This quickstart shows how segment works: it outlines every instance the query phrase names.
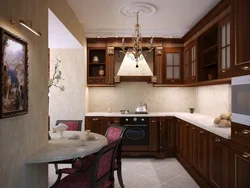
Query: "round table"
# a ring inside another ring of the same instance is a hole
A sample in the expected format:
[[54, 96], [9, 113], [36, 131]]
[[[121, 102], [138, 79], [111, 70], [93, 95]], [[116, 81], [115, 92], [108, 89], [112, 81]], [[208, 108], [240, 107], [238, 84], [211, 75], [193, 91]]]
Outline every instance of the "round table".
[[[95, 133], [90, 133], [95, 136], [96, 140], [87, 141], [87, 145], [82, 145], [80, 144], [80, 140], [84, 138], [84, 132], [82, 131], [65, 131], [62, 138], [60, 137], [60, 133], [54, 133], [50, 132], [51, 140], [48, 141], [48, 144], [41, 148], [31, 155], [26, 159], [26, 163], [44, 163], [69, 159], [72, 159], [78, 157], [83, 157], [87, 155], [92, 154], [99, 151], [103, 146], [107, 145], [107, 139], [105, 136]], [[80, 139], [76, 140], [68, 139], [74, 135], [75, 134], [80, 135]]]

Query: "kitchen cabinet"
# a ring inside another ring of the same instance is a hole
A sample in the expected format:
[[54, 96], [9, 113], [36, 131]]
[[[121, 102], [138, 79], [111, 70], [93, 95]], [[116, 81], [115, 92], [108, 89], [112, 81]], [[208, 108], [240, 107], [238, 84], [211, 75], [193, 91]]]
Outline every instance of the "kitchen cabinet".
[[106, 131], [108, 127], [108, 124], [105, 117], [95, 116], [91, 116], [93, 117], [87, 116], [89, 117], [85, 117], [85, 130], [91, 130], [91, 132], [94, 132], [100, 134], [105, 135]]
[[182, 120], [178, 119], [177, 118], [176, 129], [176, 150], [181, 154], [183, 154], [184, 144], [184, 122]]
[[[158, 131], [160, 128], [160, 132], [163, 128], [163, 123], [161, 119], [157, 117], [151, 117], [149, 120], [149, 145], [148, 150], [154, 152], [159, 151], [161, 152], [163, 148], [163, 142], [162, 144], [163, 139], [162, 136], [161, 132], [158, 138]], [[159, 140], [159, 145], [158, 143]]]
[[184, 140], [183, 155], [187, 162], [192, 165], [193, 153], [193, 147], [192, 130], [192, 125], [186, 122], [184, 122]]
[[103, 48], [99, 47], [91, 47], [93, 48], [88, 48], [88, 73], [88, 79], [87, 77], [88, 84], [105, 84], [106, 82], [106, 73], [107, 71], [106, 67], [107, 62], [106, 53], [106, 49], [104, 46]]
[[196, 139], [194, 145], [195, 148], [197, 152], [194, 153], [195, 162], [193, 163], [194, 167], [197, 171], [203, 178], [208, 179], [208, 164], [209, 160], [208, 155], [208, 137], [209, 133], [206, 131], [200, 128], [196, 127], [195, 134], [194, 132]]
[[163, 82], [166, 84], [181, 84], [183, 79], [182, 78], [182, 57], [183, 49], [181, 48], [164, 48], [163, 63]]
[[199, 58], [198, 60], [199, 64], [198, 69], [199, 70], [198, 75], [198, 81], [205, 81], [209, 80], [218, 79], [218, 28], [217, 24], [214, 24], [214, 25], [201, 35], [198, 38], [198, 54]]
[[250, 171], [250, 148], [241, 146], [240, 145], [232, 144], [232, 150], [231, 154], [232, 160], [232, 187], [235, 188], [249, 188], [250, 186], [250, 181], [249, 177]]
[[250, 35], [249, 36], [250, 28], [250, 19], [249, 21], [250, 15], [250, 1], [248, 0], [234, 0], [234, 9], [233, 7], [234, 15], [234, 20], [235, 30], [234, 28], [235, 36], [235, 61], [236, 67], [240, 68], [242, 71], [241, 75], [244, 74], [249, 74], [250, 70], [250, 55], [249, 51]]
[[197, 49], [196, 40], [194, 40], [184, 48], [184, 84], [194, 83], [197, 82]]
[[231, 46], [231, 41], [232, 35], [231, 28], [231, 16], [229, 13], [228, 15], [221, 19], [218, 24], [219, 33], [218, 37], [219, 41], [219, 54], [218, 52], [219, 60], [218, 74], [219, 78], [221, 78], [230, 77], [232, 74], [232, 66], [233, 68], [232, 61], [233, 63], [232, 52], [233, 48]]
[[214, 187], [219, 188], [230, 187], [231, 180], [230, 175], [231, 170], [230, 165], [231, 152], [230, 151], [230, 142], [220, 137], [210, 133], [209, 138], [209, 166], [209, 183]]

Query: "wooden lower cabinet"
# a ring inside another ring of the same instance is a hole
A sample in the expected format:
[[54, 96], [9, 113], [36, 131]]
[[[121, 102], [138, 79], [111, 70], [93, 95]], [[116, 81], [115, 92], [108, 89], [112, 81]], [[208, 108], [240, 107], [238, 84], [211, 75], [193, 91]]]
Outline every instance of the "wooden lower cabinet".
[[89, 129], [90, 130], [92, 131], [90, 132], [94, 132], [100, 134], [105, 135], [106, 131], [108, 127], [107, 119], [105, 117], [91, 116], [87, 116], [89, 117], [85, 117], [85, 130]]
[[209, 166], [209, 183], [214, 187], [219, 188], [223, 188], [230, 187], [230, 180], [231, 182], [230, 173], [231, 173], [230, 160], [231, 156], [229, 155], [231, 154], [230, 149], [230, 142], [220, 137], [210, 133], [209, 138]]
[[232, 144], [231, 160], [232, 162], [232, 187], [235, 188], [249, 188], [250, 186], [250, 177], [249, 179], [250, 171], [250, 148], [249, 148], [234, 144]]
[[177, 118], [176, 129], [176, 150], [181, 154], [183, 154], [184, 150], [183, 151], [184, 147], [184, 122], [182, 120], [178, 119]]
[[158, 146], [162, 147], [162, 145], [158, 143], [158, 138], [160, 143], [161, 143], [163, 139], [161, 135], [160, 134], [160, 139], [158, 136], [158, 132], [159, 126], [162, 127], [162, 123], [163, 124], [159, 118], [155, 117], [151, 117], [149, 120], [149, 146], [148, 150], [151, 151], [155, 152], [158, 151]]
[[208, 178], [208, 161], [209, 163], [208, 156], [208, 137], [209, 133], [206, 131], [197, 127], [196, 128], [195, 135], [196, 139], [196, 143], [194, 144], [197, 150], [198, 151], [194, 154], [196, 155], [195, 157], [196, 161], [194, 165], [194, 167], [201, 176], [206, 179]]
[[192, 125], [186, 122], [184, 122], [184, 140], [183, 155], [187, 162], [191, 165], [192, 165], [193, 155], [193, 148], [192, 131]]

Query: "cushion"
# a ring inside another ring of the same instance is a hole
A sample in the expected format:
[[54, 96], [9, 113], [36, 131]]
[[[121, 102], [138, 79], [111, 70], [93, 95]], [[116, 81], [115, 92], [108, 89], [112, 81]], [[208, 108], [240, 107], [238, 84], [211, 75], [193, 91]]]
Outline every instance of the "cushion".
[[70, 131], [79, 131], [78, 124], [78, 122], [61, 122], [67, 125], [68, 126], [67, 130]]

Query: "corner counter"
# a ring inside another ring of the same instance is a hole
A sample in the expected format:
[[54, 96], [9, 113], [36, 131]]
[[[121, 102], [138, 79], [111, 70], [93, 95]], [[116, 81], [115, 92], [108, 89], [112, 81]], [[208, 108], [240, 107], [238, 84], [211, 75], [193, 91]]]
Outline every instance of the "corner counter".
[[215, 126], [213, 122], [214, 121], [214, 117], [205, 115], [204, 114], [194, 113], [193, 114], [182, 112], [150, 112], [147, 114], [122, 114], [119, 112], [114, 112], [110, 113], [106, 112], [89, 112], [84, 116], [91, 117], [99, 116], [104, 117], [167, 117], [169, 116], [178, 118], [192, 124], [210, 132], [222, 137], [226, 139], [231, 139], [231, 129], [230, 127], [226, 128], [223, 128]]

